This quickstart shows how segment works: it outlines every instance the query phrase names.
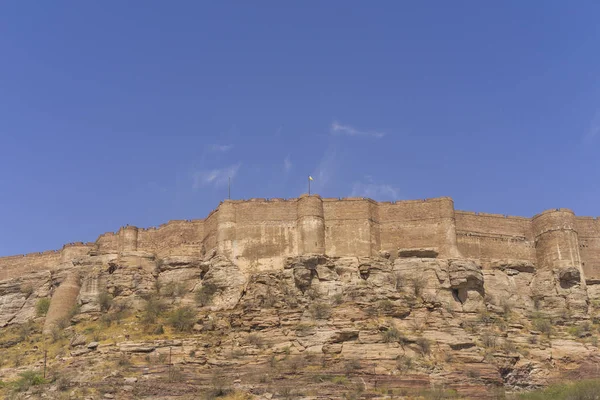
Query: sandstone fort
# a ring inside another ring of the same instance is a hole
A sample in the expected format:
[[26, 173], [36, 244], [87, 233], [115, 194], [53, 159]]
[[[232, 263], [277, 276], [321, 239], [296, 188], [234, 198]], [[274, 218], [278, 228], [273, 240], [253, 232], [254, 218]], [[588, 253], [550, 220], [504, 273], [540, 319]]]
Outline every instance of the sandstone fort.
[[154, 229], [128, 226], [100, 235], [94, 243], [68, 243], [60, 250], [0, 258], [0, 380], [16, 382], [25, 367], [39, 371], [45, 359], [56, 378], [68, 374], [80, 398], [90, 389], [94, 399], [105, 392], [125, 399], [204, 394], [222, 393], [213, 387], [215, 377], [227, 379], [236, 391], [261, 399], [290, 398], [289, 393], [313, 400], [347, 398], [383, 398], [411, 393], [418, 398], [446, 398], [420, 396], [421, 390], [452, 390], [466, 399], [499, 399], [504, 394], [539, 388], [564, 379], [596, 377], [600, 354], [600, 219], [576, 216], [570, 209], [551, 209], [529, 218], [455, 210], [453, 201], [449, 197], [380, 203], [366, 198], [322, 198], [317, 195], [304, 195], [294, 199], [225, 200], [204, 219], [170, 221]]
[[369, 257], [387, 252], [394, 258], [400, 249], [427, 252], [441, 258], [468, 258], [480, 260], [484, 264], [499, 259], [527, 260], [540, 268], [572, 266], [579, 268], [587, 280], [600, 279], [600, 218], [576, 216], [570, 209], [551, 209], [529, 218], [455, 210], [453, 200], [447, 197], [419, 200], [391, 202], [378, 202], [364, 198], [322, 198], [317, 195], [304, 195], [296, 199], [274, 199], [225, 200], [203, 220], [174, 220], [155, 228], [144, 229], [131, 226], [122, 227], [117, 233], [104, 233], [93, 243], [73, 243], [65, 245], [62, 250], [0, 258], [0, 279], [7, 279], [39, 269], [49, 269], [92, 252], [109, 253], [132, 251], [150, 252], [162, 257], [171, 254], [201, 256], [214, 249], [245, 269], [253, 266], [259, 269], [280, 268], [286, 257], [316, 253], [334, 257], [345, 256]]

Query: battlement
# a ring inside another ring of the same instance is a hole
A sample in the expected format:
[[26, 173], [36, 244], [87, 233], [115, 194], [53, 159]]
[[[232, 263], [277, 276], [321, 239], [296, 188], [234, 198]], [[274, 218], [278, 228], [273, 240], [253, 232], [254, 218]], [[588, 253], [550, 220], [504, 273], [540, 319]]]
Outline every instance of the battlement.
[[157, 227], [140, 228], [133, 226], [122, 226], [118, 231], [101, 234], [94, 243], [71, 243], [64, 245], [62, 249], [0, 258], [0, 278], [38, 269], [51, 269], [92, 252], [113, 253], [135, 250], [154, 253], [159, 257], [175, 254], [203, 254], [213, 248], [241, 265], [266, 265], [276, 268], [286, 257], [309, 253], [324, 253], [331, 256], [373, 256], [384, 250], [395, 256], [399, 248], [435, 248], [440, 257], [462, 257], [486, 260], [511, 258], [530, 261], [541, 267], [552, 268], [567, 264], [582, 265], [587, 275], [600, 277], [600, 218], [588, 217], [576, 217], [572, 210], [562, 208], [547, 210], [530, 218], [526, 217], [466, 211], [455, 211], [453, 201], [450, 197], [382, 202], [362, 197], [322, 198], [318, 195], [304, 194], [297, 198], [256, 198], [245, 200], [224, 200], [203, 219], [171, 220]]

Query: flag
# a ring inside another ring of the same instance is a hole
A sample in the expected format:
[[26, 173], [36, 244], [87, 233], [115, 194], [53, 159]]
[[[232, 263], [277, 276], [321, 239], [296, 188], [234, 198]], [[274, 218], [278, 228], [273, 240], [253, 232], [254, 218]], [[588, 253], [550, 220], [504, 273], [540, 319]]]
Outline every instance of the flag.
[[313, 181], [314, 179], [313, 180], [312, 176], [310, 176], [308, 177], [310, 181]]

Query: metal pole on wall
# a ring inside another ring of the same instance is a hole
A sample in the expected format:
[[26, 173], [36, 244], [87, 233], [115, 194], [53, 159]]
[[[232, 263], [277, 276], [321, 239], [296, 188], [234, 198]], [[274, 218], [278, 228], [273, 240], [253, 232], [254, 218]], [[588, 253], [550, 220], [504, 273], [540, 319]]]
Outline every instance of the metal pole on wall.
[[228, 180], [228, 199], [232, 198], [231, 197], [231, 177], [229, 177]]
[[308, 195], [310, 196], [311, 191], [310, 190], [310, 181], [311, 183], [310, 174], [308, 177]]

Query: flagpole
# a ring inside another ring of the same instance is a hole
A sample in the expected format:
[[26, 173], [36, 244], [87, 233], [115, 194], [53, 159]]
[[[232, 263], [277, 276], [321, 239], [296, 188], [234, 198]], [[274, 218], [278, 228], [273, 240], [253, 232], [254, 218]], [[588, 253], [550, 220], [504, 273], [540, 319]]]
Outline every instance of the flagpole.
[[308, 195], [310, 196], [310, 175], [308, 178]]
[[231, 177], [228, 177], [228, 199], [231, 199]]

